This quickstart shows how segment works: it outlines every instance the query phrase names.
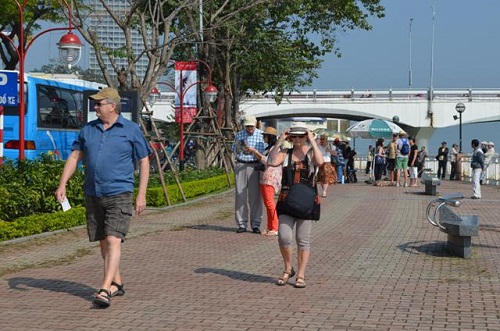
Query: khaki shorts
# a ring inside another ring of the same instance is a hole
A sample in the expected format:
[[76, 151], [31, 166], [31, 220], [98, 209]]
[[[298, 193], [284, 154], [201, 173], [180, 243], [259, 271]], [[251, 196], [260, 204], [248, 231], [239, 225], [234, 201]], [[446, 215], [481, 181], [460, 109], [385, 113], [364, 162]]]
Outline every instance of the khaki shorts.
[[86, 208], [87, 228], [89, 239], [92, 242], [103, 240], [107, 236], [113, 236], [121, 238], [123, 242], [128, 232], [133, 209], [132, 198], [132, 193], [127, 192], [116, 196], [100, 197], [86, 196]]

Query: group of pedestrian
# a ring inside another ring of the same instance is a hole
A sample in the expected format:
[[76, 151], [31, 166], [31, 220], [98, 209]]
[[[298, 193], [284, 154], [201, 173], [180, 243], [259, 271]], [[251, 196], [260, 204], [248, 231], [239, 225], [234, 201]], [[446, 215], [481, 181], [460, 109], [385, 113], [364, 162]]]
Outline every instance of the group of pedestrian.
[[[438, 178], [445, 179], [448, 163], [449, 160], [450, 164], [450, 173], [449, 180], [460, 180], [461, 176], [458, 171], [459, 155], [461, 152], [458, 145], [454, 143], [452, 146], [451, 150], [449, 150], [445, 141], [443, 141], [436, 156], [436, 160], [438, 161], [438, 169], [437, 174]], [[481, 172], [479, 176], [478, 185], [482, 185], [486, 180], [487, 170], [492, 161], [495, 154], [494, 142], [482, 141], [478, 146], [472, 147], [474, 151], [478, 147], [482, 152], [484, 156], [484, 163], [481, 169]]]
[[409, 137], [405, 131], [401, 131], [398, 133], [394, 133], [390, 142], [384, 146], [385, 138], [380, 138], [376, 141], [376, 145], [373, 151], [375, 185], [381, 186], [383, 176], [388, 176], [390, 181], [389, 186], [396, 186], [413, 187], [418, 186], [417, 181], [420, 170], [423, 166], [426, 155], [424, 147], [419, 151], [417, 146], [413, 137]]
[[[414, 139], [411, 137], [406, 137], [406, 132], [402, 131], [398, 134], [394, 134], [390, 143], [384, 147], [384, 138], [378, 138], [375, 148], [369, 147], [369, 151], [373, 156], [375, 185], [381, 185], [382, 177], [388, 174], [391, 185], [400, 186], [402, 172], [404, 179], [403, 186], [408, 186], [407, 178], [409, 177], [409, 187], [418, 186], [417, 182], [425, 165], [425, 158], [428, 156], [424, 145], [419, 151]], [[488, 142], [484, 141], [480, 143], [476, 138], [470, 143], [473, 150], [471, 161], [473, 194], [472, 199], [481, 199], [481, 191], [480, 187], [486, 179], [487, 170], [492, 161], [495, 154], [494, 142]], [[438, 162], [437, 177], [444, 180], [446, 177], [448, 162], [450, 162], [450, 180], [460, 180], [460, 175], [458, 169], [459, 154], [461, 153], [457, 144], [452, 144], [451, 150], [447, 147], [447, 142], [443, 141], [437, 151], [436, 158]], [[409, 154], [403, 153], [403, 147], [407, 138], [410, 149]]]
[[[326, 198], [328, 187], [345, 175], [344, 164], [349, 168], [349, 159], [355, 155], [348, 145], [337, 140], [330, 146], [327, 135], [321, 135], [318, 140], [304, 123], [295, 123], [279, 135], [275, 128], [268, 127], [263, 131], [257, 128], [256, 117], [246, 116], [242, 123], [244, 128], [236, 134], [233, 149], [236, 156], [235, 173], [236, 188], [235, 195], [235, 220], [238, 227], [237, 233], [246, 232], [249, 224], [253, 233], [260, 234], [264, 206], [267, 212], [268, 228], [264, 234], [278, 237], [279, 248], [285, 269], [275, 284], [283, 286], [296, 275], [294, 287], [305, 288], [305, 272], [310, 256], [311, 231], [313, 220], [301, 219], [283, 214], [278, 215], [276, 209], [275, 194], [287, 192], [294, 184], [301, 183], [316, 188], [316, 178], [320, 181], [319, 194]], [[66, 199], [66, 185], [81, 161], [85, 169], [85, 199], [87, 226], [89, 241], [99, 241], [104, 266], [103, 279], [99, 290], [94, 294], [93, 301], [98, 307], [110, 307], [112, 298], [125, 295], [124, 285], [120, 271], [121, 247], [129, 230], [130, 221], [133, 214], [140, 215], [146, 207], [146, 191], [149, 174], [149, 156], [152, 152], [139, 126], [121, 115], [121, 97], [116, 89], [104, 88], [89, 98], [95, 101], [97, 119], [89, 122], [81, 130], [72, 147], [72, 152], [65, 164], [55, 196], [62, 204]], [[380, 180], [382, 174], [386, 171], [394, 173], [391, 179], [398, 187], [403, 176], [405, 185], [415, 186], [419, 165], [425, 158], [425, 147], [419, 152], [414, 140], [401, 130], [386, 147], [383, 139], [379, 139], [372, 150], [376, 179]], [[481, 186], [484, 173], [494, 154], [494, 142], [481, 143], [475, 138], [471, 143], [473, 150], [471, 161], [472, 171], [473, 199], [481, 199]], [[449, 152], [444, 141], [437, 156], [440, 163], [438, 174], [444, 179]], [[292, 245], [294, 238], [297, 246], [297, 271], [293, 268]], [[133, 197], [135, 171], [139, 169], [139, 184], [134, 204]], [[449, 160], [455, 163], [458, 152], [454, 143]], [[286, 176], [290, 168], [294, 176]], [[347, 162], [338, 160], [345, 160], [348, 148]]]

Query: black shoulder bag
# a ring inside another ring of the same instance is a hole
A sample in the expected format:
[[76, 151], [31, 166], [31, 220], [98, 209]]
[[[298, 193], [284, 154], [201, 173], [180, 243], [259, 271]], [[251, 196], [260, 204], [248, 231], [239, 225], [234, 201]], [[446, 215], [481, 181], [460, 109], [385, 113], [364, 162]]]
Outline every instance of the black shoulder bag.
[[321, 200], [317, 193], [316, 181], [314, 181], [314, 187], [303, 183], [293, 183], [292, 156], [291, 150], [289, 153], [287, 169], [287, 183], [289, 186], [288, 190], [282, 188], [276, 207], [278, 215], [285, 214], [299, 219], [312, 220], [320, 220], [320, 206]]

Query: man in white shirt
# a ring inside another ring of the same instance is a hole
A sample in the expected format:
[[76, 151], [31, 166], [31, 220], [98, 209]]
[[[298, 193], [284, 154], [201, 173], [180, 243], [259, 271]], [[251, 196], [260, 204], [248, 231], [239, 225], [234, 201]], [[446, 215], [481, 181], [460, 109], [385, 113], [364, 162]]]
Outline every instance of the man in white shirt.
[[484, 167], [481, 173], [480, 184], [480, 185], [484, 185], [483, 184], [487, 178], [487, 170], [492, 161], [495, 154], [494, 143], [492, 142], [487, 142], [486, 145], [486, 151], [484, 154]]

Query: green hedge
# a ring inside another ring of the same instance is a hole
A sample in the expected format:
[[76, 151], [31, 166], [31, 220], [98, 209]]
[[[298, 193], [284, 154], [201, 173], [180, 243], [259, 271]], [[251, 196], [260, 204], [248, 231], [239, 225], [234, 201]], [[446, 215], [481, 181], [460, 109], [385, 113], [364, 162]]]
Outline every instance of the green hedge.
[[[63, 229], [67, 229], [86, 223], [84, 207], [75, 207], [66, 212], [59, 211], [51, 213], [27, 216], [15, 220], [10, 222], [0, 221], [0, 242], [31, 235]], [[182, 183], [182, 187], [184, 191], [186, 198], [190, 199], [211, 193], [222, 191], [229, 187], [227, 177], [225, 174], [210, 178]], [[147, 205], [151, 207], [161, 207], [167, 205], [162, 187], [153, 187], [147, 189]], [[167, 191], [171, 204], [183, 202], [180, 192], [176, 184], [167, 185]], [[234, 182], [234, 174], [230, 177], [232, 185]]]
[[20, 218], [10, 222], [0, 221], [0, 241], [3, 241], [27, 236], [63, 229], [68, 229], [76, 226], [85, 224], [85, 207], [76, 207], [78, 208], [73, 208], [66, 212], [58, 212], [47, 214], [34, 215]]
[[[61, 210], [60, 204], [55, 200], [54, 193], [59, 185], [59, 181], [65, 162], [60, 160], [55, 160], [50, 156], [46, 154], [41, 154], [40, 158], [35, 160], [26, 160], [18, 161], [6, 160], [0, 168], [0, 220], [7, 221], [13, 221], [19, 218], [29, 216], [36, 214], [51, 213]], [[69, 181], [67, 187], [67, 196], [71, 197], [71, 202], [73, 206], [83, 205], [84, 201], [83, 186], [83, 171], [80, 167], [73, 175]]]
[[[229, 187], [227, 177], [225, 174], [210, 178], [182, 183], [182, 188], [187, 199], [189, 199], [226, 189]], [[153, 188], [148, 188], [147, 193], [147, 205], [153, 207], [159, 207], [167, 205], [162, 187], [155, 187]], [[167, 185], [167, 193], [171, 204], [183, 202], [181, 194], [177, 185], [176, 184]], [[230, 179], [233, 184], [234, 182], [234, 175], [232, 175]]]

